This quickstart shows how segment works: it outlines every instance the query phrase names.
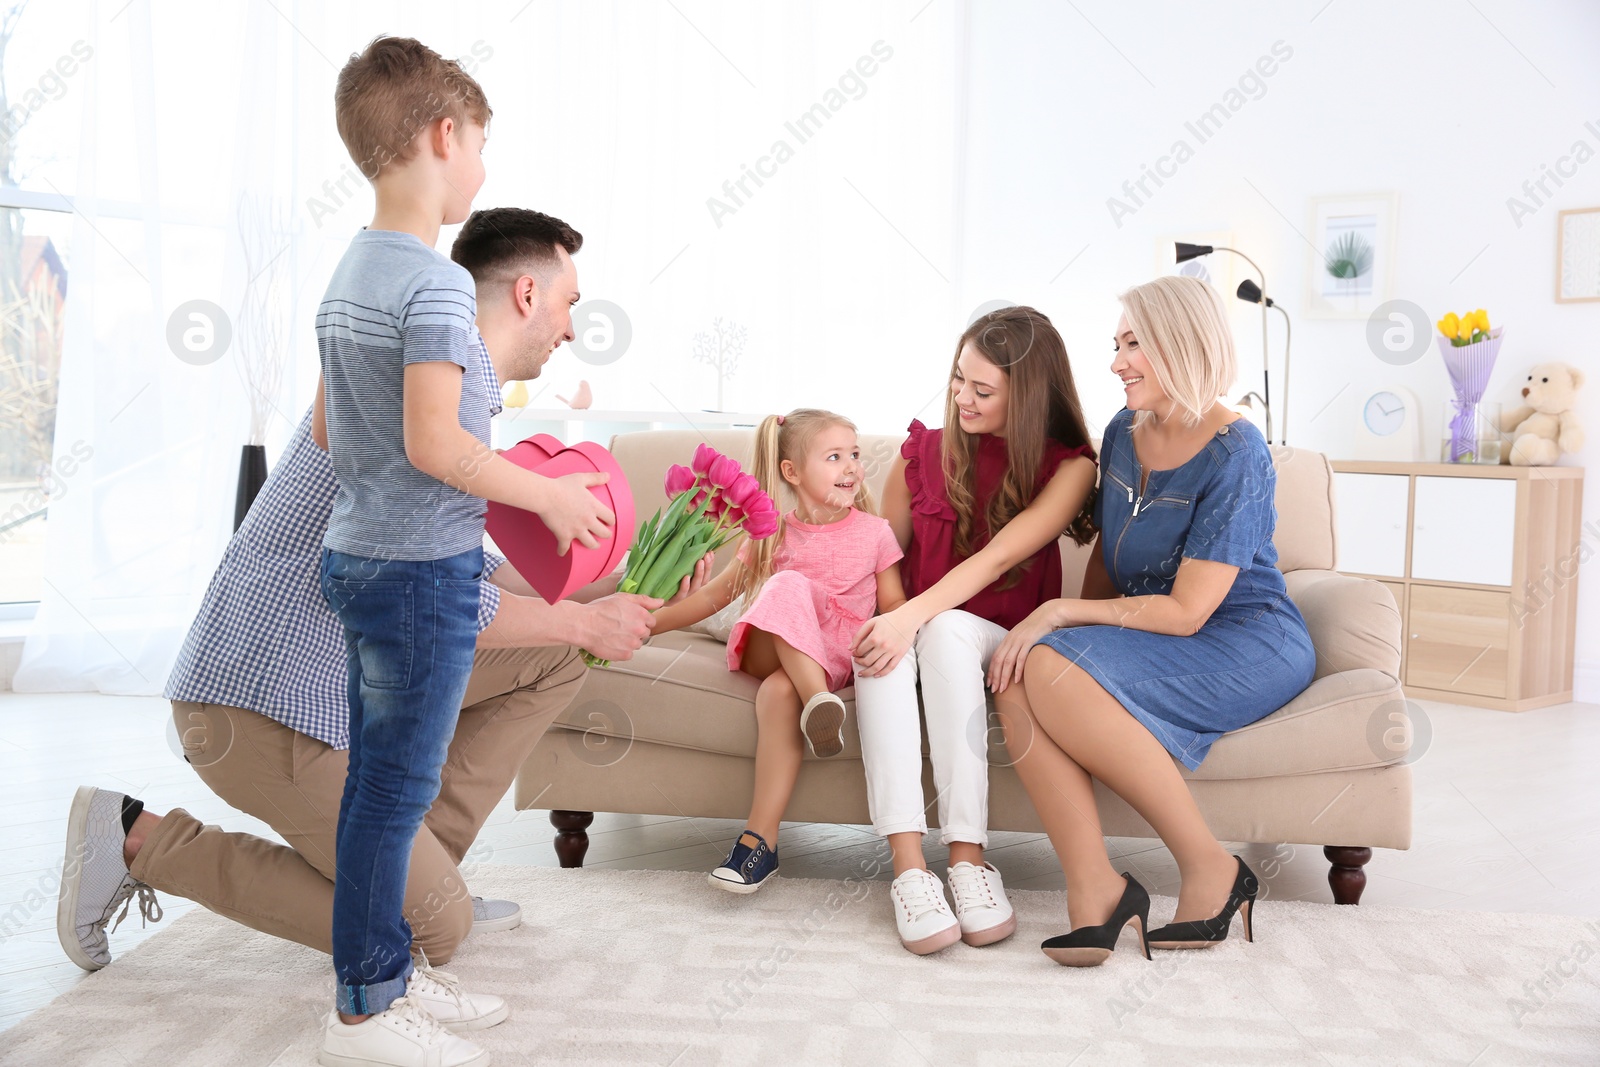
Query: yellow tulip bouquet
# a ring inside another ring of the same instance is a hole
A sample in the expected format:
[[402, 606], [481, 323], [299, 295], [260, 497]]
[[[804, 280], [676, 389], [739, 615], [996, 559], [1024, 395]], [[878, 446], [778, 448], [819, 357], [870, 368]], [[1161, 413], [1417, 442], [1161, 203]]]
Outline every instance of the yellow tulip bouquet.
[[1438, 344], [1456, 395], [1449, 426], [1451, 432], [1450, 457], [1451, 462], [1473, 462], [1477, 447], [1479, 414], [1478, 409], [1498, 355], [1504, 327], [1491, 328], [1488, 312], [1481, 308], [1461, 315], [1447, 313], [1436, 323], [1440, 333]]
[[1481, 308], [1458, 316], [1453, 312], [1446, 313], [1437, 325], [1443, 337], [1448, 339], [1452, 347], [1463, 347], [1480, 341], [1490, 336], [1490, 327], [1488, 314], [1485, 309]]

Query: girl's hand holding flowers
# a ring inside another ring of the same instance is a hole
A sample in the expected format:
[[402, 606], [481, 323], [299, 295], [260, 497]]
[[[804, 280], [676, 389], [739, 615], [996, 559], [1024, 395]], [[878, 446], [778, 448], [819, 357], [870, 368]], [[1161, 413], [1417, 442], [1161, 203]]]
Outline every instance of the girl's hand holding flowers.
[[[664, 600], [670, 596], [675, 600], [693, 593], [709, 572], [711, 555], [740, 534], [757, 541], [775, 534], [778, 523], [777, 508], [753, 475], [744, 472], [737, 462], [703, 443], [697, 449], [690, 466], [673, 465], [666, 474], [664, 486], [670, 501], [641, 528], [630, 551], [618, 591]], [[606, 661], [586, 653], [590, 665], [605, 665]]]

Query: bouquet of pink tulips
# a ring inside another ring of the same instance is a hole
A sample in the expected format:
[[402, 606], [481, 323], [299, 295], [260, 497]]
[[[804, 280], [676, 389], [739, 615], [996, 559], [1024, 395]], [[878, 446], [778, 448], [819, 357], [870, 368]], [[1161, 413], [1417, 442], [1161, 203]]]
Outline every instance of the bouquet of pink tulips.
[[[718, 550], [741, 533], [756, 541], [773, 535], [779, 526], [776, 506], [753, 475], [742, 470], [738, 462], [703, 443], [697, 449], [690, 467], [675, 465], [668, 470], [664, 484], [670, 502], [641, 527], [630, 550], [618, 590], [667, 600], [705, 554]], [[584, 654], [590, 665], [605, 666], [609, 662]]]

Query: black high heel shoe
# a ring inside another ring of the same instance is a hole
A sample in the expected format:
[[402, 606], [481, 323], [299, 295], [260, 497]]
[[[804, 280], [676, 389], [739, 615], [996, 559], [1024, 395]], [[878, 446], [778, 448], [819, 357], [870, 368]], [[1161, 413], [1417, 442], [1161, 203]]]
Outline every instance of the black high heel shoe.
[[1238, 872], [1227, 902], [1219, 914], [1210, 919], [1170, 924], [1148, 934], [1148, 944], [1159, 949], [1196, 949], [1213, 947], [1225, 940], [1228, 935], [1233, 916], [1237, 911], [1242, 917], [1246, 940], [1253, 942], [1253, 906], [1257, 899], [1259, 880], [1242, 858], [1235, 856], [1238, 866]]
[[1068, 933], [1048, 939], [1041, 944], [1041, 950], [1054, 961], [1064, 966], [1083, 967], [1099, 965], [1112, 955], [1116, 942], [1124, 927], [1137, 920], [1141, 947], [1145, 959], [1151, 959], [1146, 936], [1150, 898], [1143, 886], [1128, 873], [1123, 873], [1126, 887], [1110, 919], [1102, 925], [1080, 927]]

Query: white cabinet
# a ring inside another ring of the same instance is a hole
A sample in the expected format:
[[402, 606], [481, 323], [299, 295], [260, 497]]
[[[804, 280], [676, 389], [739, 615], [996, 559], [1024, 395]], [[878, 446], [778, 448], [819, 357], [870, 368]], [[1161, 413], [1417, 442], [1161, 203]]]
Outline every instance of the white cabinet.
[[1344, 572], [1399, 578], [1405, 575], [1407, 529], [1406, 520], [1409, 504], [1410, 478], [1405, 475], [1335, 472], [1335, 504], [1338, 569]]
[[1517, 481], [1420, 476], [1415, 479], [1411, 577], [1453, 583], [1510, 586], [1514, 557]]
[[1339, 571], [1380, 579], [1393, 595], [1403, 623], [1401, 676], [1408, 696], [1522, 711], [1570, 700], [1576, 655], [1575, 632], [1578, 582], [1571, 579], [1581, 555], [1582, 469], [1563, 467], [1530, 468], [1365, 461], [1334, 462]]

